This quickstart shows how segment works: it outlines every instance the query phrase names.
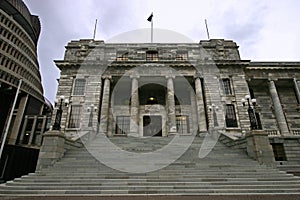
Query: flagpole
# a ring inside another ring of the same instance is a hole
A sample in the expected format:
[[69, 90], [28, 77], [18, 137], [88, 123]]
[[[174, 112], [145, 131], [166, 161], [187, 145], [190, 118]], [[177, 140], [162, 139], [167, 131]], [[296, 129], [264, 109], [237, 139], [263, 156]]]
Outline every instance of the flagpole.
[[151, 14], [147, 19], [147, 21], [151, 22], [151, 43], [153, 43], [153, 11]]
[[96, 20], [94, 29], [93, 40], [95, 40], [96, 34], [97, 22], [97, 18]]
[[207, 20], [205, 18], [205, 22], [207, 34], [208, 39], [209, 41], [210, 37], [208, 29]]
[[151, 43], [153, 43], [153, 18], [151, 21]]

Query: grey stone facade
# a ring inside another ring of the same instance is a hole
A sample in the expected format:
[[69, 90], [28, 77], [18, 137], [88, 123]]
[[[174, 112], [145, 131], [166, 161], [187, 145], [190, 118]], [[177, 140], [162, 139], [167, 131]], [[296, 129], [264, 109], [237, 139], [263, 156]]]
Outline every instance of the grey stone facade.
[[[71, 138], [80, 132], [92, 129], [99, 133], [105, 134], [110, 137], [117, 136], [132, 136], [136, 137], [153, 136], [167, 136], [171, 134], [191, 135], [204, 133], [217, 124], [229, 138], [240, 139], [250, 132], [250, 122], [247, 111], [241, 102], [245, 95], [250, 95], [258, 101], [255, 110], [259, 128], [267, 133], [272, 145], [274, 142], [272, 138], [280, 138], [291, 137], [298, 141], [300, 136], [300, 119], [299, 110], [300, 94], [299, 90], [300, 82], [300, 62], [255, 62], [240, 59], [238, 47], [234, 41], [220, 39], [204, 40], [199, 43], [167, 44], [144, 43], [130, 44], [115, 44], [102, 41], [86, 40], [72, 41], [67, 45], [64, 60], [54, 61], [61, 72], [57, 96], [64, 95], [70, 102], [69, 107], [64, 107], [61, 126], [61, 131], [65, 133], [67, 138]], [[284, 147], [286, 152], [292, 152], [289, 148], [293, 148], [293, 152], [299, 155], [300, 144], [296, 147], [290, 143]], [[85, 79], [85, 85], [80, 88], [76, 83], [76, 79]], [[210, 110], [211, 105], [217, 108], [213, 123], [213, 114]], [[96, 107], [96, 112], [90, 113], [87, 108], [92, 105]], [[72, 109], [78, 105], [80, 111], [73, 113]], [[83, 94], [75, 95], [73, 91], [82, 90]], [[93, 122], [93, 127], [88, 127], [89, 121]], [[56, 112], [52, 115], [53, 123]]]

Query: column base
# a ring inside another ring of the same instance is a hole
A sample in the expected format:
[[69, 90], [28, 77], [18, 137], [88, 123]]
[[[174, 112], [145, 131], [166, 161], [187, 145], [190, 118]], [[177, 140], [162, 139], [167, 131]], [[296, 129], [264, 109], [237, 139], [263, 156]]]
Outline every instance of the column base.
[[142, 137], [136, 132], [131, 132], [127, 134], [127, 136], [132, 137]]
[[176, 126], [172, 126], [169, 130], [169, 133], [176, 134], [177, 133], [177, 129]]

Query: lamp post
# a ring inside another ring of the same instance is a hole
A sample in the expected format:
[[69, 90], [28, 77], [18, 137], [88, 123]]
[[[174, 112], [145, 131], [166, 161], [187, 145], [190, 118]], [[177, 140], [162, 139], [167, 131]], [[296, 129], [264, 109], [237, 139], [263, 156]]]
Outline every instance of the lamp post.
[[98, 107], [94, 106], [94, 104], [91, 104], [91, 106], [87, 108], [88, 112], [90, 112], [89, 120], [88, 127], [92, 127], [93, 125], [93, 112], [96, 112], [97, 108]]
[[67, 98], [66, 100], [64, 96], [60, 96], [59, 100], [58, 100], [55, 100], [55, 106], [57, 106], [58, 102], [59, 101], [59, 105], [58, 109], [56, 113], [55, 121], [53, 126], [53, 130], [60, 130], [61, 119], [63, 110], [62, 111], [63, 102], [63, 100], [66, 107], [67, 107], [69, 103], [68, 99]]
[[217, 106], [214, 104], [213, 103], [210, 107], [209, 105], [209, 109], [212, 113], [213, 125], [213, 127], [217, 127], [218, 125], [217, 116], [216, 111], [218, 111], [218, 106]]
[[252, 130], [256, 130], [258, 129], [258, 125], [255, 112], [256, 100], [255, 98], [251, 99], [250, 95], [246, 95], [241, 101], [244, 107], [246, 106], [246, 102], [247, 102], [248, 108], [248, 113], [250, 121], [251, 127]]

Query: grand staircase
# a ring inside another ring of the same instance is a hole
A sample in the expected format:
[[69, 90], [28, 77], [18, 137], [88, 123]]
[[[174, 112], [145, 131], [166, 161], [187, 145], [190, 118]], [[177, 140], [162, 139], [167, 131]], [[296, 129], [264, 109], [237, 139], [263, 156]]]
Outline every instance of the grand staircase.
[[[80, 148], [67, 151], [62, 159], [53, 166], [0, 185], [0, 196], [20, 196], [69, 195], [73, 196], [92, 195], [98, 196], [113, 195], [198, 195], [260, 195], [269, 194], [300, 195], [300, 177], [280, 171], [276, 168], [259, 165], [256, 161], [249, 158], [246, 153], [240, 150], [229, 148], [218, 142], [207, 156], [203, 158], [198, 158], [199, 150], [205, 137], [195, 137], [193, 142], [185, 153], [173, 163], [163, 168], [152, 172], [134, 173], [121, 172], [106, 166], [93, 157], [86, 148]], [[127, 151], [145, 153], [153, 151], [161, 148], [168, 144], [174, 138], [170, 137], [134, 138], [128, 137], [114, 137], [109, 139], [118, 146]], [[100, 152], [109, 154], [108, 149], [101, 147], [101, 143], [100, 138], [96, 136], [88, 150], [97, 144]], [[157, 157], [158, 160], [163, 158]]]

